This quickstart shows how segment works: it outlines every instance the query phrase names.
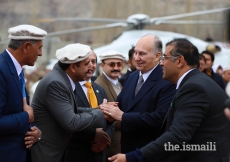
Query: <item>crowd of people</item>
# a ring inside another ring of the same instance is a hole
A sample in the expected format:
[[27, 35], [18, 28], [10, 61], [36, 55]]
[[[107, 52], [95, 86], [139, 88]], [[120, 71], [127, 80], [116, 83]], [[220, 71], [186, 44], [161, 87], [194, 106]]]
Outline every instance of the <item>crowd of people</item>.
[[[230, 67], [223, 68], [222, 73], [218, 74], [213, 70], [214, 54], [209, 51], [204, 51], [200, 54], [196, 46], [186, 39], [177, 37], [166, 44], [166, 50], [162, 52], [162, 43], [159, 37], [149, 34], [140, 38], [134, 47], [129, 50], [129, 56], [127, 74], [120, 75], [124, 66], [125, 58], [121, 53], [112, 49], [98, 55], [100, 60], [97, 60], [96, 54], [92, 48], [87, 45], [78, 43], [67, 45], [56, 51], [56, 57], [58, 61], [51, 70], [38, 83], [31, 102], [26, 87], [22, 65], [33, 66], [37, 58], [42, 56], [42, 46], [47, 32], [32, 25], [19, 25], [8, 30], [10, 41], [7, 49], [0, 53], [0, 162], [7, 162], [74, 162], [78, 161], [83, 162], [127, 162], [180, 161], [186, 162], [209, 161], [216, 162], [220, 161], [229, 162], [230, 146], [230, 111], [224, 104], [229, 98], [225, 90], [230, 80]], [[93, 75], [99, 62], [103, 73], [95, 79]]]

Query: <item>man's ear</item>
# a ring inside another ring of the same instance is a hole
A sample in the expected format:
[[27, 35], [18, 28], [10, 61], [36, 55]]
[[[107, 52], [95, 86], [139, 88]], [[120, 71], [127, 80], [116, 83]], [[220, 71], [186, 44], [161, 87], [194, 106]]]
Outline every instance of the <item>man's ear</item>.
[[100, 63], [100, 66], [103, 68], [105, 64], [104, 63]]
[[30, 48], [31, 43], [27, 42], [23, 43], [21, 47], [23, 52], [23, 53], [27, 53], [29, 48]]
[[156, 62], [160, 60], [161, 54], [161, 52], [158, 52], [154, 55], [156, 56], [155, 60]]
[[68, 67], [71, 72], [75, 73], [76, 71], [76, 64], [74, 63], [75, 64], [70, 64], [70, 66]]
[[181, 67], [185, 65], [186, 61], [185, 62], [184, 56], [181, 55], [176, 58], [178, 59], [174, 61], [177, 61], [177, 67]]

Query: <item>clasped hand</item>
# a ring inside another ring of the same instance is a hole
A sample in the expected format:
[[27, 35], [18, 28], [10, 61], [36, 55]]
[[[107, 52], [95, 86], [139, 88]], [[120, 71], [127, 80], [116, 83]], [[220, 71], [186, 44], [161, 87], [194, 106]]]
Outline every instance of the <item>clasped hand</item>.
[[99, 106], [99, 107], [102, 111], [104, 114], [104, 118], [111, 122], [115, 120], [120, 121], [121, 121], [123, 113], [119, 108], [117, 105], [118, 105], [118, 102], [106, 102], [108, 103], [104, 103], [100, 105]]

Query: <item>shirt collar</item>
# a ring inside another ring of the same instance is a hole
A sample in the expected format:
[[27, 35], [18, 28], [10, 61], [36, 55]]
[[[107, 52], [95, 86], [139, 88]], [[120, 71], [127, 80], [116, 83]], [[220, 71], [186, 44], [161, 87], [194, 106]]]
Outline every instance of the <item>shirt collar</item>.
[[182, 81], [185, 76], [191, 71], [195, 69], [194, 67], [193, 69], [191, 69], [186, 72], [181, 76], [177, 82], [176, 90], [177, 89], [178, 89], [180, 84], [181, 84]]
[[22, 67], [21, 66], [11, 53], [6, 49], [7, 52], [11, 58], [13, 62], [17, 72], [18, 76], [19, 76], [22, 71]]
[[66, 74], [68, 77], [70, 81], [72, 88], [73, 92], [75, 89], [75, 84], [72, 79], [71, 79], [67, 73]]
[[78, 83], [82, 86], [85, 86], [83, 85], [87, 82], [90, 82], [91, 84], [91, 79], [87, 80], [89, 81], [83, 80], [85, 81], [81, 81]]
[[142, 75], [144, 82], [145, 82], [151, 73], [158, 65], [157, 63], [157, 65], [147, 72], [143, 74], [142, 74], [140, 70], [139, 75], [139, 76]]
[[103, 73], [110, 82], [111, 82], [115, 85], [117, 85], [118, 81], [118, 79], [113, 79], [108, 76], [103, 72]]

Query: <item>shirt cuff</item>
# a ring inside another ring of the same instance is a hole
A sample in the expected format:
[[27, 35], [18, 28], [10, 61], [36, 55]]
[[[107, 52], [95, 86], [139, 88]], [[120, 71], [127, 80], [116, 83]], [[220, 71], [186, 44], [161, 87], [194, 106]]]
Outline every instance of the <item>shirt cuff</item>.
[[144, 158], [140, 150], [139, 149], [135, 149], [137, 150], [130, 152], [126, 154], [126, 161], [129, 162], [146, 162], [144, 159]]

